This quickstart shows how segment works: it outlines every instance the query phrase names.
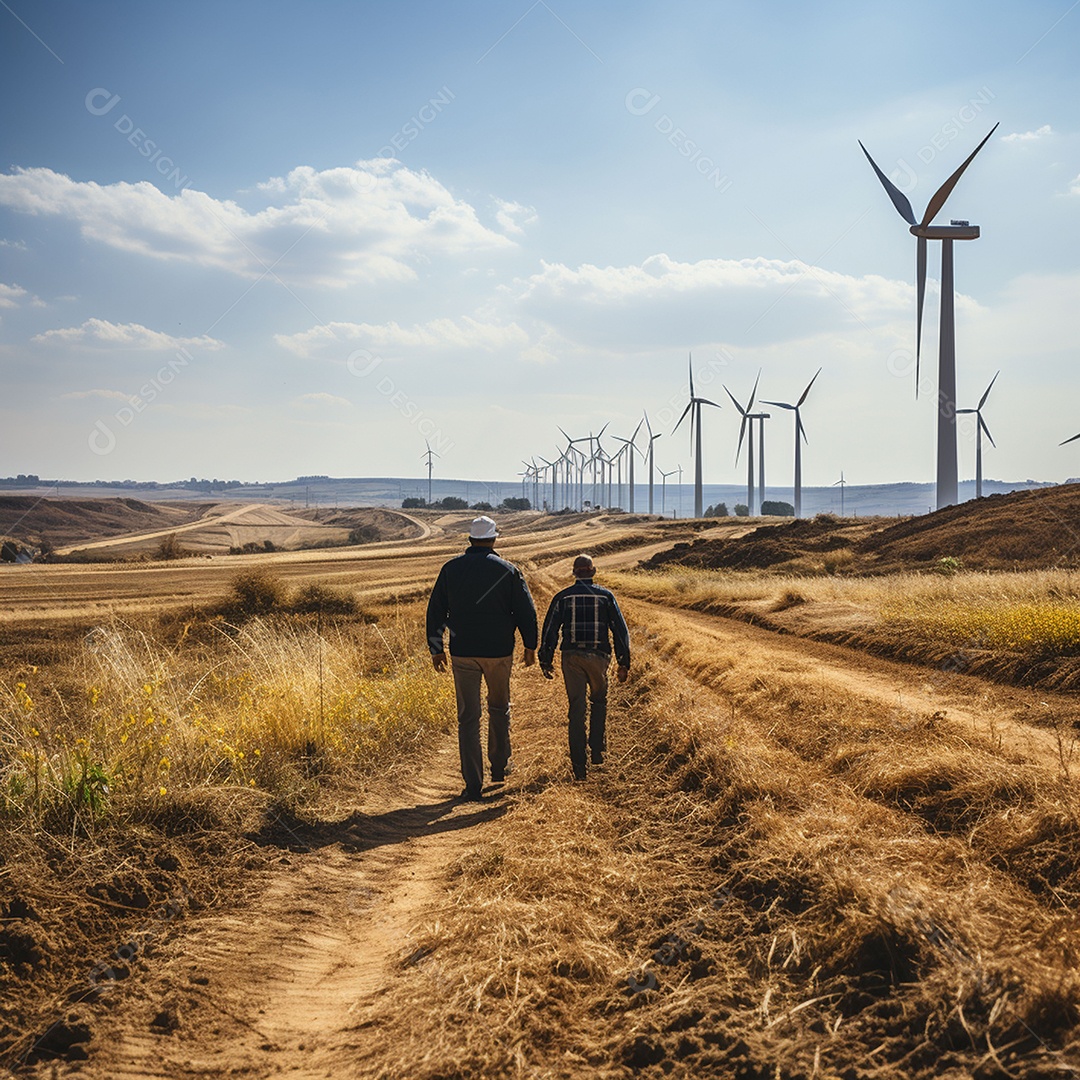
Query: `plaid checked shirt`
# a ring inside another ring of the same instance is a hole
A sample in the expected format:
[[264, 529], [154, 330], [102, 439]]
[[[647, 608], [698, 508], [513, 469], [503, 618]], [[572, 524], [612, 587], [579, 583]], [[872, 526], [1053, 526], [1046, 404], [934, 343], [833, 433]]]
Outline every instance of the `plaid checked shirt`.
[[630, 668], [629, 636], [627, 627], [614, 595], [609, 590], [593, 584], [592, 579], [579, 579], [575, 584], [559, 592], [552, 600], [545, 617], [538, 656], [541, 668], [551, 668], [561, 632], [563, 651], [571, 650], [590, 651], [610, 655], [612, 651], [610, 639], [614, 638], [614, 651], [619, 666]]

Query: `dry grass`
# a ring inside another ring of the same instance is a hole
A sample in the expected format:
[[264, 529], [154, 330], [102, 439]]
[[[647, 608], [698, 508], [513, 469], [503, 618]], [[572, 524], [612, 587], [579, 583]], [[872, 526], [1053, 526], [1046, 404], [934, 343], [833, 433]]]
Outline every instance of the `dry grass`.
[[814, 692], [812, 678], [775, 671], [748, 654], [723, 656], [675, 618], [650, 628], [649, 662], [620, 696], [610, 727], [611, 762], [583, 786], [552, 779], [551, 763], [565, 756], [562, 727], [542, 720], [516, 737], [528, 743], [520, 799], [455, 870], [448, 910], [420, 934], [402, 961], [403, 984], [376, 1015], [380, 1042], [369, 1075], [418, 1077], [700, 1075], [901, 1077], [1066, 1075], [1077, 1052], [1080, 941], [1073, 909], [1080, 898], [1078, 804], [1070, 785], [1045, 766], [1009, 757], [932, 717], [900, 729], [884, 706]]

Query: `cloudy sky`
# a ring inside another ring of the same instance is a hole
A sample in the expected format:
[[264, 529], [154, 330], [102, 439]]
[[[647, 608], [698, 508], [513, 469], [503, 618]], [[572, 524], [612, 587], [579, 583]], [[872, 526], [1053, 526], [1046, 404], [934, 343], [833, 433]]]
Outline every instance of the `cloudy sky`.
[[[988, 477], [1057, 480], [1080, 474], [1080, 444], [1056, 445], [1080, 430], [1080, 6], [1072, 0], [934, 3], [592, 2], [304, 2], [189, 0], [188, 4], [6, 0], [0, 5], [0, 146], [0, 346], [3, 473], [30, 472], [71, 479], [418, 475], [427, 437], [442, 476], [510, 479], [524, 457], [555, 454], [561, 426], [575, 436], [603, 426], [624, 437], [649, 409], [661, 468], [691, 465], [685, 427], [674, 434], [692, 350], [699, 391], [725, 406], [705, 415], [706, 482], [736, 482], [737, 415], [723, 388], [745, 396], [761, 368], [761, 397], [792, 401], [821, 366], [806, 407], [805, 483], [925, 481], [933, 478], [937, 295], [930, 283], [921, 394], [915, 399], [913, 241], [858, 148], [859, 138], [921, 212], [931, 194], [998, 121], [998, 129], [939, 214], [981, 224], [981, 241], [956, 245], [958, 404], [973, 406], [998, 368], [1002, 371], [984, 413], [999, 447], [985, 452]], [[791, 416], [775, 409], [768, 433], [770, 475], [787, 478], [792, 446]], [[968, 424], [960, 436], [961, 475], [973, 474], [975, 441]]]

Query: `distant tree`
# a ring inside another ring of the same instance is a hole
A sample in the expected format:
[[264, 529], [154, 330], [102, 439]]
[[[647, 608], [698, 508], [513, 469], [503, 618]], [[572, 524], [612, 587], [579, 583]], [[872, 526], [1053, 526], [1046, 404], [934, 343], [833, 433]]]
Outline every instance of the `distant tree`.
[[780, 516], [787, 516], [794, 517], [795, 511], [793, 505], [786, 502], [765, 500], [762, 504], [761, 512], [763, 515]]
[[471, 509], [478, 511], [485, 512], [495, 510], [491, 503], [484, 501], [480, 501], [473, 504]]
[[459, 510], [468, 508], [468, 504], [465, 499], [455, 496], [446, 496], [434, 505], [446, 510]]
[[518, 498], [508, 497], [503, 499], [499, 508], [512, 511], [525, 511], [531, 509], [531, 504], [529, 498]]
[[416, 509], [425, 508], [427, 504], [424, 498], [416, 496], [412, 496], [403, 498], [402, 505], [402, 509]]
[[178, 541], [175, 533], [171, 533], [162, 537], [159, 542], [157, 549], [157, 558], [164, 560], [171, 560], [184, 557], [190, 553], [182, 547]]
[[707, 518], [716, 517], [729, 517], [729, 512], [725, 503], [722, 502], [715, 505], [711, 505], [706, 508], [703, 516]]
[[749, 516], [749, 507], [745, 504], [735, 504], [734, 509], [735, 516], [743, 517], [744, 516]]
[[18, 558], [20, 549], [15, 543], [9, 540], [5, 540], [0, 547], [0, 561], [12, 563], [16, 562]]

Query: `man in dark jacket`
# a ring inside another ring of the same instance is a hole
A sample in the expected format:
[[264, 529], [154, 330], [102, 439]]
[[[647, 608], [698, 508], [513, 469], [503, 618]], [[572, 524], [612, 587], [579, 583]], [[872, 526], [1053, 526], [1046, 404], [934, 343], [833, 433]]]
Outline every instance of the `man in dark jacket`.
[[484, 770], [480, 737], [481, 681], [487, 683], [488, 721], [488, 755], [493, 782], [504, 781], [510, 760], [510, 680], [516, 631], [520, 633], [524, 647], [524, 666], [536, 663], [537, 617], [533, 601], [520, 569], [493, 553], [498, 529], [490, 517], [479, 517], [471, 523], [469, 549], [442, 567], [429, 599], [426, 621], [427, 639], [436, 671], [445, 672], [444, 630], [449, 626], [451, 662], [457, 700], [459, 744], [462, 775], [465, 782], [464, 800], [481, 801]]
[[[610, 664], [613, 638], [620, 683], [626, 681], [630, 666], [629, 634], [617, 601], [610, 591], [593, 583], [595, 568], [590, 555], [579, 555], [572, 564], [576, 583], [560, 592], [552, 599], [544, 621], [539, 654], [540, 667], [545, 677], [551, 678], [555, 651], [561, 634], [561, 667], [568, 697], [569, 749], [575, 779], [586, 779], [586, 745], [590, 748], [591, 764], [601, 764], [606, 750], [606, 705], [608, 670]], [[589, 704], [588, 739], [586, 735], [587, 697]]]

